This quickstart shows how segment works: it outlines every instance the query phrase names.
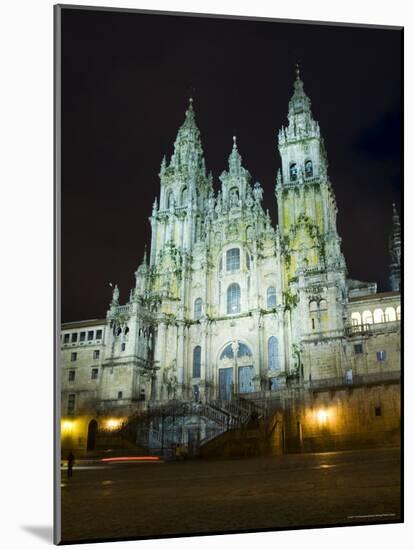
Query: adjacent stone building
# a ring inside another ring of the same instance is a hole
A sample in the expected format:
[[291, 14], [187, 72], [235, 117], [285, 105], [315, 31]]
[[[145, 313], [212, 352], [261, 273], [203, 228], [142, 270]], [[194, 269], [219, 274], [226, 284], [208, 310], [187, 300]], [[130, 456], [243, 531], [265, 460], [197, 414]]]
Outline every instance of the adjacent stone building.
[[400, 230], [398, 216], [394, 206], [393, 231], [390, 241], [392, 292], [377, 293], [375, 284], [349, 279], [336, 224], [337, 208], [332, 184], [329, 178], [327, 155], [319, 124], [313, 117], [310, 100], [297, 70], [293, 94], [289, 104], [287, 126], [280, 129], [277, 139], [282, 168], [277, 173], [275, 190], [278, 225], [273, 227], [269, 213], [262, 208], [263, 190], [244, 167], [235, 136], [226, 168], [219, 178], [221, 188], [215, 192], [212, 175], [206, 169], [200, 135], [191, 99], [175, 141], [173, 156], [163, 159], [160, 170], [160, 194], [155, 198], [150, 219], [152, 234], [149, 250], [135, 274], [136, 282], [127, 302], [120, 303], [120, 290], [115, 286], [106, 319], [64, 324], [62, 328], [62, 414], [101, 413], [129, 414], [150, 402], [231, 400], [235, 396], [274, 395], [293, 384], [304, 389], [349, 383], [386, 373], [400, 377]]

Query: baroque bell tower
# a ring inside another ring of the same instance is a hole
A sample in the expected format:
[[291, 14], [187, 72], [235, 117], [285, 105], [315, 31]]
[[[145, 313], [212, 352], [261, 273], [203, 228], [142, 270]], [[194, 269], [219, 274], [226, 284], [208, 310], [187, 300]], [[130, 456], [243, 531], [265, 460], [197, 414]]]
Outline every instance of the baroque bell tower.
[[343, 331], [346, 301], [346, 268], [336, 224], [337, 207], [333, 190], [328, 175], [328, 162], [324, 142], [318, 122], [313, 118], [310, 99], [305, 92], [297, 65], [293, 94], [289, 103], [287, 127], [281, 127], [278, 138], [278, 147], [281, 159], [281, 169], [277, 173], [276, 193], [282, 257], [285, 304], [291, 315], [292, 342], [295, 350], [300, 348], [303, 341], [324, 332]]
[[202, 238], [203, 211], [212, 192], [212, 175], [207, 176], [199, 129], [196, 124], [192, 98], [190, 98], [184, 121], [178, 131], [174, 146], [174, 152], [168, 162], [164, 155], [159, 173], [160, 181], [160, 198], [155, 200], [150, 220], [152, 231], [150, 257], [152, 280], [151, 290], [162, 298], [176, 300], [183, 297], [185, 276], [189, 269], [189, 262], [194, 244]]

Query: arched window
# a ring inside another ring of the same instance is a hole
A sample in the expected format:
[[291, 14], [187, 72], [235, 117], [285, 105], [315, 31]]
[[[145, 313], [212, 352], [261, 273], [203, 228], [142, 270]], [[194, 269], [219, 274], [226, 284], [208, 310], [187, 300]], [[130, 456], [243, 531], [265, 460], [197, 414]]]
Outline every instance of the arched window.
[[[392, 322], [397, 320], [397, 317], [396, 312], [393, 307], [387, 307], [385, 310], [385, 320], [388, 322]], [[398, 309], [397, 307], [397, 311], [398, 313]]]
[[253, 230], [252, 226], [249, 225], [246, 229], [246, 239], [249, 241], [253, 240]]
[[234, 249], [229, 249], [226, 254], [226, 267], [227, 271], [231, 271], [240, 269], [240, 249], [238, 248], [232, 248]]
[[275, 308], [276, 306], [276, 292], [275, 287], [272, 286], [267, 289], [267, 307], [268, 309]]
[[382, 309], [375, 309], [373, 315], [374, 324], [375, 323], [380, 323], [384, 322], [384, 317]]
[[306, 178], [310, 178], [313, 177], [313, 165], [311, 160], [307, 160], [305, 163], [305, 176]]
[[194, 242], [199, 242], [201, 239], [201, 220], [200, 216], [196, 216], [195, 222], [194, 233]]
[[[237, 343], [237, 356], [238, 358], [245, 357], [252, 357], [252, 353], [249, 347], [245, 344], [239, 341]], [[234, 357], [233, 345], [232, 344], [228, 344], [224, 349], [220, 355], [220, 360], [225, 359], [223, 358], [233, 359]]]
[[233, 350], [231, 344], [228, 344], [222, 352], [220, 356], [220, 360], [224, 359], [225, 358], [232, 359], [234, 356]]
[[199, 378], [201, 375], [201, 348], [200, 346], [196, 346], [193, 351], [193, 378]]
[[291, 163], [289, 168], [290, 176], [290, 180], [292, 181], [296, 181], [297, 179], [298, 172], [297, 171], [297, 167], [296, 163]]
[[371, 311], [367, 310], [363, 312], [362, 317], [362, 321], [364, 325], [367, 324], [373, 324], [373, 319]]
[[227, 313], [231, 314], [240, 313], [240, 286], [236, 283], [232, 283], [227, 290]]
[[396, 316], [398, 321], [400, 321], [401, 317], [401, 308], [399, 304], [396, 309]]
[[250, 269], [250, 257], [247, 251], [246, 254], [246, 267], [249, 271]]
[[351, 322], [352, 326], [356, 326], [361, 325], [361, 314], [358, 312], [352, 312], [351, 317]]
[[278, 342], [276, 337], [275, 336], [271, 336], [268, 341], [268, 369], [272, 371], [280, 370], [278, 362]]
[[201, 318], [202, 314], [202, 300], [201, 298], [197, 298], [194, 303], [194, 318], [195, 320], [199, 320]]
[[251, 357], [252, 355], [252, 353], [249, 347], [243, 343], [239, 342], [238, 341], [238, 346], [237, 357], [241, 358], [242, 357], [246, 356]]
[[181, 205], [183, 206], [187, 204], [188, 192], [186, 185], [182, 190], [181, 193]]
[[230, 205], [233, 206], [237, 206], [239, 201], [239, 192], [237, 187], [231, 188], [229, 193], [230, 199]]
[[172, 190], [169, 190], [167, 193], [167, 201], [166, 199], [167, 210], [168, 208], [169, 210], [173, 203], [173, 194]]
[[318, 305], [316, 301], [312, 300], [309, 304], [310, 317], [311, 325], [311, 330], [315, 330], [316, 328]]
[[327, 304], [326, 300], [322, 299], [321, 301], [320, 299], [319, 305], [319, 309], [322, 310], [326, 310], [327, 308]]

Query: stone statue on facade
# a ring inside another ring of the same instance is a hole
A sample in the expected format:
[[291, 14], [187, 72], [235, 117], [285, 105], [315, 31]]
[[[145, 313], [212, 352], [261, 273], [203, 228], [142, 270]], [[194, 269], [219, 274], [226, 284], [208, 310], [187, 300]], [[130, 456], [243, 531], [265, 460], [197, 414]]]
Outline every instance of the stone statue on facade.
[[259, 204], [262, 202], [263, 196], [263, 190], [260, 184], [261, 183], [256, 182], [254, 185], [253, 193], [256, 203]]

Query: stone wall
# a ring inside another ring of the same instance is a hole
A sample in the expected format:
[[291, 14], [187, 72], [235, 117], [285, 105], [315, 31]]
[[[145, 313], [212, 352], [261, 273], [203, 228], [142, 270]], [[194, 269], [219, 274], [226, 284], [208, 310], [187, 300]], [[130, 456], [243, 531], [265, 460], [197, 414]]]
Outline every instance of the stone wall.
[[285, 413], [285, 451], [290, 452], [315, 452], [396, 445], [400, 445], [400, 383], [385, 383], [362, 387], [353, 387], [320, 391], [308, 391], [301, 396], [301, 400], [297, 400], [290, 404]]

